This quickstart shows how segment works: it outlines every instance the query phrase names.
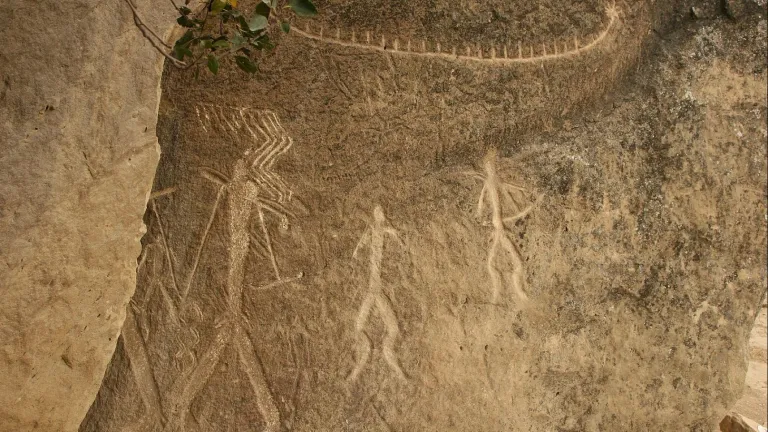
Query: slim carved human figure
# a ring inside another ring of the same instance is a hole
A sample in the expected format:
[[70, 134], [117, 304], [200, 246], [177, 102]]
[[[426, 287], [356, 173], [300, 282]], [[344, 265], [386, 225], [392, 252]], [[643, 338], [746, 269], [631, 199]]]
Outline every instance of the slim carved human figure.
[[[521, 209], [515, 194], [523, 191], [523, 189], [515, 185], [500, 182], [496, 169], [497, 152], [492, 148], [484, 159], [484, 165], [485, 175], [472, 174], [484, 182], [477, 207], [477, 216], [481, 218], [486, 201], [491, 209], [492, 242], [488, 251], [487, 262], [487, 270], [491, 279], [492, 287], [491, 304], [498, 304], [503, 281], [502, 276], [496, 265], [496, 259], [500, 247], [510, 255], [513, 265], [511, 286], [520, 303], [526, 303], [528, 299], [524, 289], [524, 274], [523, 263], [517, 246], [510, 240], [510, 236], [504, 224], [513, 222], [526, 216], [531, 211], [533, 204]], [[516, 207], [512, 216], [505, 217], [502, 202], [502, 197], [506, 197]]]
[[[247, 134], [257, 141], [264, 140], [259, 147], [249, 152], [248, 160], [246, 164], [248, 180], [258, 187], [260, 192], [255, 208], [258, 215], [264, 240], [260, 246], [266, 251], [277, 279], [282, 280], [272, 246], [272, 242], [265, 221], [265, 211], [269, 211], [280, 218], [281, 226], [287, 227], [289, 212], [280, 204], [291, 199], [292, 192], [280, 177], [271, 169], [277, 158], [292, 147], [293, 141], [286, 133], [275, 113], [268, 111], [254, 111], [243, 109], [227, 109], [202, 105], [197, 108], [200, 122], [210, 121], [211, 117], [219, 122], [227, 131], [235, 136]], [[208, 179], [223, 185], [229, 182], [223, 175], [212, 170], [206, 170], [203, 174]], [[267, 193], [276, 197], [276, 202], [265, 197]]]
[[211, 346], [198, 363], [197, 367], [184, 379], [178, 379], [170, 393], [173, 399], [171, 403], [169, 421], [166, 426], [165, 431], [174, 431], [182, 429], [190, 405], [195, 396], [202, 390], [217, 364], [223, 351], [231, 345], [236, 349], [240, 363], [244, 370], [255, 394], [257, 407], [265, 423], [265, 431], [275, 432], [280, 430], [280, 416], [262, 370], [261, 363], [242, 325], [242, 306], [244, 273], [246, 257], [250, 246], [249, 221], [252, 207], [260, 202], [256, 185], [249, 179], [247, 166], [244, 160], [239, 160], [235, 165], [232, 177], [226, 186], [228, 196], [230, 245], [229, 252], [229, 265], [226, 284], [227, 316], [219, 322], [218, 328]]
[[357, 245], [353, 253], [355, 259], [361, 247], [367, 243], [370, 247], [370, 264], [369, 287], [358, 314], [354, 328], [358, 345], [357, 349], [358, 353], [355, 367], [346, 380], [348, 384], [354, 383], [369, 360], [372, 347], [372, 343], [365, 331], [365, 326], [374, 307], [377, 309], [384, 323], [386, 330], [382, 348], [384, 359], [399, 379], [407, 380], [400, 366], [394, 351], [394, 346], [399, 333], [399, 327], [396, 315], [390, 301], [382, 291], [381, 266], [385, 234], [391, 236], [404, 246], [397, 233], [388, 223], [381, 206], [377, 205], [373, 211], [374, 219], [373, 224], [367, 228]]
[[[278, 176], [270, 172], [268, 178], [260, 175], [268, 171], [277, 156], [285, 152], [291, 143], [290, 139], [283, 136], [284, 132], [273, 113], [267, 112], [264, 125], [267, 130], [264, 134], [265, 142], [259, 148], [246, 151], [244, 158], [236, 161], [230, 178], [212, 170], [204, 170], [203, 176], [219, 184], [227, 196], [228, 207], [229, 255], [229, 264], [226, 282], [226, 295], [227, 313], [218, 323], [210, 346], [190, 373], [177, 379], [169, 393], [168, 418], [164, 430], [170, 432], [183, 430], [189, 408], [196, 395], [203, 389], [218, 363], [224, 350], [230, 347], [235, 348], [241, 367], [245, 372], [256, 399], [256, 404], [265, 424], [265, 432], [277, 432], [281, 429], [280, 414], [268, 385], [258, 356], [243, 326], [242, 305], [246, 258], [253, 241], [250, 231], [250, 218], [254, 209], [258, 214], [264, 236], [262, 247], [268, 252], [278, 281], [259, 288], [265, 289], [303, 277], [301, 273], [295, 278], [281, 279], [264, 219], [264, 210], [270, 211], [280, 217], [282, 224], [287, 226], [289, 212], [280, 203], [285, 195], [280, 190], [285, 183], [273, 181]], [[233, 134], [241, 133], [244, 126], [256, 138], [255, 129], [265, 132], [258, 126], [258, 116], [246, 116], [242, 110], [227, 119], [222, 111], [217, 120], [228, 126]], [[273, 192], [278, 197], [277, 201], [265, 196], [263, 192]]]

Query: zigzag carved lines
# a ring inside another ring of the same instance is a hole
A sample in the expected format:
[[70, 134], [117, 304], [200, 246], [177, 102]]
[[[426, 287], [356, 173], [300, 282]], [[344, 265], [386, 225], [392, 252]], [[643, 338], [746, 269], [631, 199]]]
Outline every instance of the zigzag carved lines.
[[251, 179], [258, 185], [275, 196], [280, 203], [290, 200], [293, 192], [285, 183], [272, 169], [275, 161], [292, 147], [294, 141], [286, 132], [274, 111], [243, 108], [225, 107], [207, 104], [196, 104], [195, 112], [202, 128], [207, 132], [209, 127], [220, 127], [234, 139], [253, 138], [255, 144], [246, 156], [250, 169]]
[[304, 29], [292, 28], [291, 32], [306, 38], [336, 45], [367, 50], [385, 52], [398, 55], [426, 57], [495, 64], [520, 64], [554, 60], [576, 56], [594, 49], [604, 40], [619, 23], [619, 10], [614, 4], [605, 8], [608, 21], [604, 29], [596, 35], [587, 38], [587, 43], [576, 38], [571, 42], [565, 42], [536, 45], [523, 45], [521, 41], [513, 45], [493, 46], [485, 50], [479, 45], [472, 47], [467, 46], [464, 50], [458, 47], [453, 47], [446, 49], [439, 43], [428, 43], [425, 39], [413, 45], [411, 40], [406, 40], [403, 44], [396, 38], [389, 38], [382, 36], [380, 40], [371, 37], [370, 32], [365, 32], [365, 41], [359, 41], [353, 30], [349, 39], [343, 39], [341, 29], [336, 28], [334, 36], [326, 35], [322, 26], [315, 34], [307, 24]]

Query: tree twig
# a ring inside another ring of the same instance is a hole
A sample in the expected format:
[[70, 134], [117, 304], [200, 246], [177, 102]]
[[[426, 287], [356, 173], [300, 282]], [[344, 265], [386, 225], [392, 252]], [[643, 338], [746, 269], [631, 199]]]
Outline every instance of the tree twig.
[[170, 50], [171, 46], [167, 44], [143, 22], [135, 6], [131, 0], [125, 0], [132, 12], [135, 24], [139, 29], [144, 37], [150, 42], [153, 47], [176, 66], [179, 67], [185, 67], [187, 64], [173, 57], [167, 53], [164, 47]]
[[174, 10], [179, 11], [179, 8], [174, 1], [175, 0], [169, 0], [173, 6], [174, 8]]

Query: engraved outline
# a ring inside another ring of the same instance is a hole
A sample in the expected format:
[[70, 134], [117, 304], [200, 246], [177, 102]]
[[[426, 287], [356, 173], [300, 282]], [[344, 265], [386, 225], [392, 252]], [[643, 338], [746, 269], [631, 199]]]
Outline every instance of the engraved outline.
[[[453, 47], [450, 52], [443, 51], [440, 43], [434, 44], [434, 51], [430, 51], [425, 40], [421, 41], [420, 50], [412, 49], [411, 40], [407, 40], [405, 50], [401, 49], [398, 38], [392, 39], [392, 48], [388, 47], [386, 37], [382, 36], [380, 45], [371, 43], [370, 32], [366, 32], [366, 42], [358, 42], [353, 31], [349, 41], [342, 39], [340, 29], [336, 28], [335, 37], [324, 36], [324, 27], [319, 28], [319, 34], [312, 33], [310, 27], [306, 23], [304, 30], [292, 27], [291, 32], [305, 38], [331, 44], [359, 49], [384, 52], [398, 55], [426, 57], [475, 62], [506, 64], [521, 64], [547, 61], [576, 56], [593, 49], [620, 23], [620, 9], [613, 3], [606, 6], [605, 11], [608, 21], [604, 29], [594, 37], [586, 44], [582, 45], [578, 37], [574, 37], [573, 46], [569, 47], [567, 43], [563, 43], [563, 50], [560, 51], [557, 43], [553, 44], [554, 49], [551, 54], [547, 54], [547, 44], [542, 44], [542, 55], [534, 55], [534, 44], [525, 49], [521, 42], [517, 42], [517, 56], [511, 58], [509, 46], [505, 45], [500, 50], [493, 46], [487, 52], [489, 56], [484, 56], [482, 48], [478, 46], [475, 50], [468, 46], [464, 54], [460, 54], [458, 47]], [[531, 52], [528, 57], [524, 57], [524, 52]]]
[[368, 227], [361, 237], [353, 252], [353, 258], [356, 258], [361, 247], [365, 244], [370, 245], [370, 263], [369, 288], [359, 310], [354, 329], [357, 340], [357, 348], [358, 354], [355, 366], [346, 380], [348, 385], [353, 384], [357, 379], [370, 358], [372, 343], [364, 328], [375, 306], [386, 328], [386, 334], [383, 341], [382, 352], [386, 362], [398, 378], [407, 382], [407, 378], [403, 371], [395, 354], [394, 345], [400, 333], [397, 317], [388, 297], [383, 293], [381, 279], [381, 262], [383, 253], [384, 235], [390, 235], [405, 249], [405, 245], [399, 237], [396, 230], [390, 226], [380, 205], [376, 205], [373, 212], [374, 218], [373, 224]]
[[[496, 256], [500, 245], [509, 253], [513, 260], [512, 280], [512, 288], [520, 303], [525, 303], [529, 300], [524, 289], [525, 284], [523, 262], [517, 247], [511, 240], [505, 224], [519, 220], [527, 216], [533, 208], [534, 204], [529, 205], [521, 210], [516, 209], [523, 207], [513, 195], [517, 192], [525, 192], [522, 187], [509, 183], [500, 182], [496, 168], [497, 149], [490, 149], [484, 159], [484, 165], [485, 175], [473, 172], [466, 173], [484, 182], [477, 205], [476, 216], [481, 217], [487, 199], [491, 212], [491, 223], [493, 230], [491, 237], [492, 243], [488, 251], [486, 266], [492, 284], [491, 303], [498, 305], [502, 282], [502, 276], [495, 264]], [[513, 204], [517, 212], [514, 216], [504, 217], [501, 198], [502, 194]], [[543, 197], [539, 196], [538, 201]]]

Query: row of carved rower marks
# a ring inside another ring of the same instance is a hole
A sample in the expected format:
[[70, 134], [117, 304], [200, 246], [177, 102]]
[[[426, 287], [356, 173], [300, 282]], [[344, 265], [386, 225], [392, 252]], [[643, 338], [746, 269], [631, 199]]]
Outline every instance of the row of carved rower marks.
[[343, 30], [338, 27], [329, 30], [321, 26], [315, 29], [306, 22], [303, 28], [294, 28], [291, 33], [310, 39], [336, 45], [367, 50], [386, 52], [399, 55], [417, 56], [504, 64], [515, 63], [527, 63], [552, 60], [580, 55], [597, 47], [619, 23], [619, 11], [614, 3], [606, 7], [606, 22], [601, 32], [580, 38], [575, 36], [572, 40], [562, 40], [539, 44], [527, 44], [523, 41], [517, 41], [510, 44], [494, 45], [479, 43], [462, 46], [444, 46], [439, 42], [435, 42], [424, 39], [416, 41], [383, 35], [376, 35], [368, 31], [360, 32]]

